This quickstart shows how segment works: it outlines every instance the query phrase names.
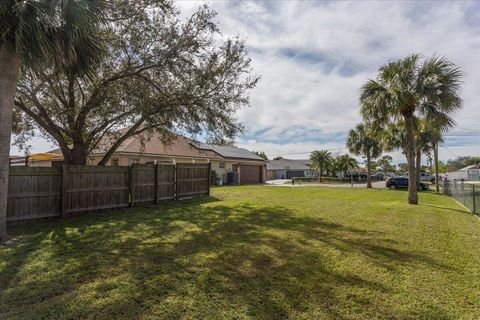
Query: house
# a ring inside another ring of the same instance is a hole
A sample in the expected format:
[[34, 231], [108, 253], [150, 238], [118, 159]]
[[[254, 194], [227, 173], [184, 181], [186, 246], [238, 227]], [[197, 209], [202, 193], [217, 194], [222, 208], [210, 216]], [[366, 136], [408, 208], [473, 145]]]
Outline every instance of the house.
[[[237, 172], [240, 184], [263, 183], [266, 179], [266, 161], [246, 149], [198, 143], [179, 135], [175, 136], [169, 143], [163, 142], [161, 134], [154, 133], [148, 137], [131, 137], [122, 143], [109, 160], [107, 165], [116, 166], [128, 166], [133, 164], [180, 163], [211, 163], [211, 170], [215, 172], [218, 177], [226, 181], [228, 172]], [[32, 159], [28, 161], [28, 166], [54, 166], [63, 165], [63, 157], [60, 149], [56, 149], [49, 152], [50, 157], [43, 157], [39, 160]], [[103, 158], [110, 145], [109, 141], [104, 141], [99, 147], [90, 154], [87, 164], [95, 165]]]
[[459, 180], [476, 181], [480, 180], [480, 164], [475, 164], [477, 165], [472, 165], [462, 168], [458, 171], [454, 172], [447, 172], [445, 177], [449, 180]]
[[239, 179], [241, 184], [262, 183], [266, 182], [266, 161], [257, 155], [243, 148], [205, 144], [200, 144], [196, 147], [201, 150], [212, 151], [221, 156], [224, 161], [211, 161], [211, 169], [214, 170], [225, 182], [227, 172], [239, 172]]
[[297, 177], [315, 177], [319, 176], [319, 172], [311, 168], [310, 164], [310, 160], [297, 160], [284, 159], [280, 160], [271, 160], [267, 162], [267, 180], [278, 179], [289, 179]]

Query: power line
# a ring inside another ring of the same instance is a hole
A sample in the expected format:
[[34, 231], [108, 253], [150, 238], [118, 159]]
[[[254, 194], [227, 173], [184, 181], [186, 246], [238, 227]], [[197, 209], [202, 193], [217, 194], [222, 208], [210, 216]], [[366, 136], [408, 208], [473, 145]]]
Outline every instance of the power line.
[[455, 157], [458, 157], [458, 155], [457, 155], [451, 151], [451, 150], [446, 147], [442, 145], [443, 146], [439, 146], [441, 147], [448, 151], [450, 153]]
[[[276, 155], [279, 156], [285, 156], [296, 155], [309, 154], [313, 151], [309, 151], [307, 152], [301, 152], [286, 154]], [[340, 148], [326, 149], [322, 149], [328, 151], [333, 151], [347, 149], [344, 147]]]
[[480, 132], [480, 129], [475, 129], [460, 127], [456, 127], [463, 130], [468, 130], [473, 131]]

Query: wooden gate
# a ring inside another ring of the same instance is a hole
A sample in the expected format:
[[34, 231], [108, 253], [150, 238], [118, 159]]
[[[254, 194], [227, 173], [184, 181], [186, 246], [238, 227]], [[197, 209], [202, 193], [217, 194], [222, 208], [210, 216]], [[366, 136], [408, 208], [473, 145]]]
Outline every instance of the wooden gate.
[[63, 181], [62, 185], [64, 197], [63, 195], [62, 213], [64, 217], [78, 214], [83, 212], [107, 210], [129, 206], [129, 167], [69, 166], [63, 166]]
[[175, 197], [175, 165], [146, 164], [148, 165], [134, 165], [130, 168], [132, 179], [131, 178], [132, 187], [131, 185], [132, 195], [131, 204], [134, 205], [144, 203], [158, 203], [161, 201], [173, 200]]
[[177, 164], [177, 186], [176, 195], [177, 199], [184, 199], [199, 196], [205, 195], [209, 195], [210, 183], [210, 162], [205, 164]]

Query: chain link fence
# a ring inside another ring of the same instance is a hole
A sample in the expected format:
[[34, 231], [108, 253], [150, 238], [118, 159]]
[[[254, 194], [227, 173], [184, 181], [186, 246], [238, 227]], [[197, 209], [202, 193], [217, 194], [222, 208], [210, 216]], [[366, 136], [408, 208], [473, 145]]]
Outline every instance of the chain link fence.
[[453, 181], [444, 182], [443, 186], [443, 190], [444, 194], [451, 196], [461, 203], [473, 213], [480, 213], [480, 184], [474, 184], [467, 181], [459, 181], [455, 180]]

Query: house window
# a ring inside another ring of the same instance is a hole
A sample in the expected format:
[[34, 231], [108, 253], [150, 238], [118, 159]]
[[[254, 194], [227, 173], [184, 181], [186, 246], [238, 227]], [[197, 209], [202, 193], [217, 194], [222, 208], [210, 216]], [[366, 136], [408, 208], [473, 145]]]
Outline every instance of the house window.
[[117, 158], [113, 158], [111, 161], [111, 165], [114, 166], [119, 166], [119, 159]]
[[238, 172], [238, 164], [232, 164], [232, 171], [234, 172]]
[[219, 164], [219, 168], [224, 169], [225, 167], [225, 163], [224, 162], [220, 162]]
[[291, 168], [289, 166], [285, 166], [285, 169], [288, 170]]

